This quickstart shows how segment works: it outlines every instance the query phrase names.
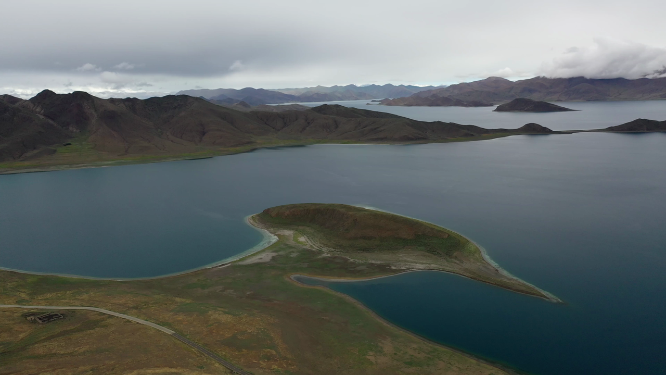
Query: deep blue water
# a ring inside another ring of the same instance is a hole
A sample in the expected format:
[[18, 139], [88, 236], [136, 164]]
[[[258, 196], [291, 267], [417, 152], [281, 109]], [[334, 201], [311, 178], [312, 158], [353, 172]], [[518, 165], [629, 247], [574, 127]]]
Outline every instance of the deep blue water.
[[514, 129], [522, 126], [527, 123], [537, 123], [555, 130], [581, 130], [600, 129], [622, 124], [640, 118], [644, 118], [661, 121], [666, 120], [666, 100], [644, 101], [596, 102], [557, 102], [557, 104], [571, 109], [579, 110], [575, 112], [535, 113], [509, 113], [493, 112], [495, 107], [478, 107], [474, 108], [454, 107], [413, 107], [387, 106], [377, 105], [367, 100], [309, 103], [298, 103], [307, 106], [315, 106], [323, 104], [337, 104], [364, 109], [391, 113], [423, 121], [442, 121], [476, 125], [488, 128], [499, 128]]
[[275, 205], [303, 202], [331, 202], [367, 205], [429, 221], [456, 230], [483, 246], [494, 260], [510, 272], [562, 298], [567, 304], [557, 305], [444, 273], [417, 273], [374, 281], [330, 285], [355, 297], [391, 321], [430, 338], [532, 372], [544, 374], [666, 374], [666, 236], [666, 134], [589, 134], [511, 137], [479, 142], [402, 146], [328, 145], [275, 149], [203, 160], [0, 176], [0, 266], [20, 270], [116, 278], [157, 276], [200, 267], [239, 253], [261, 241], [261, 235], [242, 221], [245, 216]]

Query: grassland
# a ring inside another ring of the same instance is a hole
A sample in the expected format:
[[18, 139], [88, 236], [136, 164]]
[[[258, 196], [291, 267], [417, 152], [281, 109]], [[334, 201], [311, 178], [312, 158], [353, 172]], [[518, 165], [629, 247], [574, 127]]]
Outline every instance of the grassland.
[[[386, 262], [361, 262], [348, 256], [325, 253], [311, 240], [320, 238], [307, 231], [300, 232], [284, 229], [274, 231], [280, 240], [262, 251], [230, 264], [170, 277], [128, 281], [95, 280], [0, 271], [0, 304], [80, 306], [94, 306], [141, 318], [169, 328], [216, 353], [227, 360], [255, 374], [505, 374], [511, 371], [442, 346], [431, 343], [386, 323], [351, 299], [324, 288], [306, 287], [291, 280], [290, 275], [299, 274], [345, 278], [365, 278], [402, 272]], [[17, 309], [0, 310], [0, 374], [49, 372], [65, 374], [86, 372], [148, 374], [177, 373], [195, 374], [224, 373], [224, 369], [163, 333], [122, 319], [81, 311], [74, 312], [64, 311], [66, 319], [42, 325], [28, 322]], [[423, 229], [437, 231], [436, 226]]]
[[[166, 373], [195, 375], [202, 374], [224, 374], [229, 372], [215, 362], [193, 351], [184, 350], [179, 342], [157, 330], [101, 314], [87, 311], [58, 311], [65, 315], [66, 319], [46, 324], [36, 324], [27, 322], [23, 315], [33, 312], [29, 310], [0, 309], [0, 373], [5, 374], [68, 373], [114, 373], [133, 374]], [[41, 314], [45, 311], [34, 310]]]

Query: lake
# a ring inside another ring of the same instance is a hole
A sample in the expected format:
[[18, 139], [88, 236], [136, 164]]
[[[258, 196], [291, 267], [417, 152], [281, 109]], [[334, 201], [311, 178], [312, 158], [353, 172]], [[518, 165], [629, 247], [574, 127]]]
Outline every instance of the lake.
[[327, 284], [356, 298], [390, 321], [431, 339], [528, 371], [543, 374], [666, 374], [666, 230], [666, 134], [618, 134], [584, 133], [567, 135], [516, 136], [478, 142], [419, 145], [333, 145], [264, 149], [249, 153], [200, 160], [0, 176], [0, 267], [27, 271], [109, 278], [142, 278], [177, 273], [215, 263], [251, 248], [262, 240], [261, 234], [244, 223], [244, 217], [275, 205], [304, 202], [324, 202], [366, 205], [432, 222], [461, 233], [483, 246], [494, 260], [511, 273], [560, 297], [566, 304], [554, 304], [448, 274], [432, 272], [415, 273], [366, 282]]

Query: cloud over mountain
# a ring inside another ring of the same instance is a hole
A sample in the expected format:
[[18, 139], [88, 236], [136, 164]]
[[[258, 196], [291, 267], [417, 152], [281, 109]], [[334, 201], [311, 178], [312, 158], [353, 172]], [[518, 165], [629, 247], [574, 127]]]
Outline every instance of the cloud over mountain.
[[[472, 0], [463, 2], [452, 0], [413, 0], [407, 8], [402, 0], [386, 0], [315, 2], [300, 0], [238, 2], [207, 0], [155, 0], [75, 1], [26, 0], [13, 2], [5, 8], [9, 16], [0, 23], [0, 34], [7, 36], [0, 43], [0, 93], [18, 93], [27, 98], [47, 87], [57, 92], [86, 91], [101, 95], [128, 96], [162, 94], [196, 87], [225, 88], [261, 87], [268, 89], [378, 83], [437, 85], [482, 78], [491, 75], [513, 78], [531, 76], [537, 73], [541, 64], [573, 45], [579, 45], [597, 34], [615, 38], [586, 49], [573, 50], [553, 61], [542, 74], [605, 76], [616, 74], [633, 77], [659, 70], [662, 50], [653, 46], [662, 45], [666, 29], [662, 14], [666, 13], [666, 1], [636, 0], [629, 4], [621, 0], [564, 0], [553, 2]], [[139, 81], [153, 85], [150, 92], [138, 86]], [[611, 41], [626, 39], [646, 44], [618, 43]], [[599, 60], [609, 61], [608, 66], [597, 66]], [[118, 77], [104, 72], [123, 74]], [[638, 63], [631, 59], [638, 54]]]
[[655, 47], [631, 41], [623, 41], [607, 38], [595, 38], [591, 46], [578, 48], [574, 47], [570, 48], [562, 55], [543, 65], [541, 69], [541, 75], [552, 78], [564, 78], [581, 76], [598, 79], [609, 78], [621, 78], [634, 79], [646, 77], [653, 78], [666, 76], [666, 48]]

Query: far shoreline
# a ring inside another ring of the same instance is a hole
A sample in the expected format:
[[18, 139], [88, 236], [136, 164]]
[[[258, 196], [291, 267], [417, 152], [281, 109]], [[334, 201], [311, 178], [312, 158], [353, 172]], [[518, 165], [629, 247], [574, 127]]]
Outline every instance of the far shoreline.
[[590, 129], [588, 130], [568, 130], [542, 134], [538, 133], [493, 133], [475, 137], [450, 138], [446, 140], [436, 141], [390, 142], [376, 142], [332, 141], [322, 141], [282, 143], [255, 145], [238, 149], [231, 149], [214, 151], [200, 155], [146, 155], [142, 160], [140, 154], [137, 158], [121, 159], [112, 159], [100, 161], [65, 164], [57, 164], [40, 166], [12, 167], [6, 167], [7, 164], [22, 163], [21, 161], [0, 163], [0, 176], [34, 173], [38, 173], [125, 166], [136, 165], [145, 165], [170, 162], [203, 160], [248, 153], [266, 149], [305, 147], [318, 145], [341, 146], [408, 145], [444, 144], [453, 143], [461, 143], [492, 140], [516, 136], [523, 136], [538, 135], [542, 136], [553, 135], [563, 135], [592, 133], [621, 134], [639, 134], [665, 133], [665, 131], [631, 131], [621, 132], [602, 129]]
[[261, 145], [255, 145], [238, 149], [219, 150], [197, 156], [187, 155], [147, 155], [142, 161], [139, 154], [136, 159], [114, 159], [85, 163], [59, 164], [40, 166], [30, 166], [21, 168], [3, 167], [3, 165], [19, 162], [0, 163], [0, 176], [29, 173], [38, 173], [85, 169], [113, 167], [121, 166], [150, 164], [183, 161], [193, 161], [248, 153], [264, 149], [303, 147], [317, 145], [330, 145], [334, 146], [347, 145], [371, 146], [376, 145], [412, 145], [435, 144], [482, 141], [507, 137], [515, 135], [527, 135], [520, 133], [515, 134], [507, 133], [494, 133], [476, 137], [452, 138], [440, 141], [391, 142], [375, 142], [371, 143], [350, 141], [319, 141], [269, 144]]

